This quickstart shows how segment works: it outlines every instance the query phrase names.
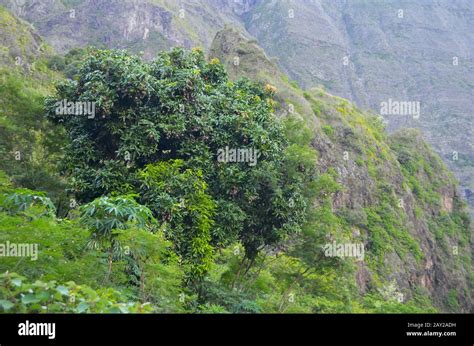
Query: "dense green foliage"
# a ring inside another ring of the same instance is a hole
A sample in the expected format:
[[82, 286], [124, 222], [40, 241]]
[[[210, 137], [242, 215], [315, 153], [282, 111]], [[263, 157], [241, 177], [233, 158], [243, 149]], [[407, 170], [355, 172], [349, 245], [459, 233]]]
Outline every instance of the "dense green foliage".
[[207, 186], [200, 171], [195, 172], [190, 169], [183, 170], [183, 161], [176, 160], [147, 165], [145, 169], [140, 172], [140, 180], [142, 184], [140, 188], [141, 200], [152, 208], [153, 212], [157, 215], [166, 235], [172, 240], [176, 252], [182, 256], [185, 264], [191, 264], [190, 273], [191, 279], [201, 276], [206, 273], [212, 263], [213, 255], [213, 247], [211, 243], [211, 228], [214, 224], [215, 210], [215, 204], [210, 196], [206, 192]]
[[[151, 64], [122, 51], [74, 50], [65, 57], [52, 57], [47, 66], [70, 77], [57, 84], [57, 90], [45, 102], [46, 119], [40, 123], [62, 135], [37, 142], [38, 150], [45, 150], [37, 166], [49, 174], [42, 185], [29, 170], [22, 171], [13, 160], [0, 169], [0, 244], [37, 244], [38, 258], [8, 256], [0, 259], [0, 310], [4, 312], [172, 312], [231, 313], [435, 312], [434, 305], [424, 287], [415, 287], [399, 302], [400, 290], [385, 262], [390, 255], [420, 266], [426, 255], [409, 225], [413, 218], [428, 228], [447, 252], [455, 238], [460, 248], [469, 246], [469, 221], [458, 198], [454, 200], [452, 210], [442, 210], [443, 167], [434, 156], [416, 152], [409, 138], [387, 138], [378, 119], [364, 115], [340, 98], [328, 98], [322, 91], [304, 93], [292, 84], [284, 93], [308, 101], [311, 118], [295, 115], [276, 116], [283, 108], [283, 98], [272, 85], [255, 83], [243, 78], [232, 82], [217, 59], [206, 61], [200, 49], [189, 51], [179, 48], [160, 54]], [[365, 243], [366, 256], [362, 263], [352, 258], [326, 257], [322, 246], [332, 241]], [[94, 116], [57, 113], [57, 101], [95, 102]], [[364, 204], [340, 202], [352, 192], [343, 177], [354, 170], [364, 186], [353, 184], [367, 199]], [[219, 160], [219, 151], [227, 149], [255, 150], [255, 160], [235, 162]], [[0, 91], [9, 98], [26, 91], [27, 78], [16, 75]], [[43, 93], [29, 105], [24, 102], [26, 124], [43, 111]], [[19, 123], [7, 129], [6, 152], [22, 141]], [[460, 308], [458, 294], [450, 289], [445, 303], [453, 312]], [[413, 211], [399, 205], [409, 191], [417, 201]], [[13, 103], [4, 123], [10, 122], [19, 111]], [[327, 152], [315, 150], [317, 141], [330, 143]], [[369, 272], [362, 290], [358, 275]], [[341, 159], [340, 147], [350, 154], [351, 160]], [[465, 257], [454, 263], [467, 266]], [[305, 108], [294, 101], [296, 110]], [[67, 195], [62, 191], [67, 180]]]
[[[187, 225], [197, 230], [180, 229], [184, 220], [177, 216], [172, 232], [185, 234], [195, 248], [199, 242], [210, 242], [205, 236], [192, 236], [210, 232], [210, 225], [214, 223], [213, 244], [226, 245], [235, 240], [241, 240], [248, 258], [254, 258], [263, 246], [276, 243], [290, 232], [297, 232], [305, 218], [306, 204], [302, 191], [315, 166], [304, 162], [288, 162], [296, 159], [285, 139], [282, 126], [271, 112], [271, 91], [267, 91], [245, 79], [235, 83], [228, 80], [222, 66], [214, 61], [207, 63], [201, 50], [187, 52], [179, 48], [167, 53], [162, 53], [151, 65], [120, 51], [93, 51], [81, 66], [78, 80], [65, 82], [58, 86], [58, 94], [47, 102], [48, 115], [53, 121], [63, 123], [70, 139], [64, 161], [64, 172], [70, 176], [70, 189], [80, 201], [89, 201], [103, 194], [141, 192], [142, 202], [164, 221], [169, 210], [171, 197], [162, 196], [169, 190], [191, 204], [190, 217], [196, 217], [196, 226]], [[60, 100], [97, 102], [95, 117], [58, 114], [57, 104]], [[254, 161], [229, 163], [218, 159], [219, 151], [225, 148], [254, 151]], [[163, 162], [158, 166], [145, 166], [151, 163], [177, 160], [184, 168], [183, 177], [168, 179], [178, 173], [176, 163], [171, 162], [168, 169]], [[207, 189], [208, 197], [196, 191], [191, 197], [182, 182], [196, 189]], [[189, 256], [209, 256], [210, 249], [202, 248]], [[183, 255], [193, 251], [181, 242], [175, 242]], [[203, 181], [192, 183], [193, 170]], [[195, 269], [202, 273], [204, 267]], [[180, 185], [181, 193], [175, 189]]]

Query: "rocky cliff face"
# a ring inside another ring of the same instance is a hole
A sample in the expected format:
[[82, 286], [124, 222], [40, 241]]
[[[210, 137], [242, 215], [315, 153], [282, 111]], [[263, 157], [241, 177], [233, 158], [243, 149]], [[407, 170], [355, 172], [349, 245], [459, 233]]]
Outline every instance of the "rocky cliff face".
[[436, 2], [425, 0], [413, 2], [394, 0], [378, 2], [376, 1], [262, 1], [249, 12], [245, 20], [247, 30], [258, 39], [261, 45], [270, 56], [278, 57], [283, 70], [305, 87], [309, 87], [320, 84], [333, 93], [355, 102], [358, 106], [380, 112], [382, 102], [392, 101], [412, 101], [420, 103], [421, 111], [419, 115], [393, 113], [384, 115], [389, 131], [410, 127], [420, 128], [427, 139], [461, 181], [463, 193], [473, 203], [474, 174], [472, 103], [472, 93], [474, 85], [474, 34], [472, 30], [474, 23], [474, 2], [461, 0]]
[[[276, 111], [283, 117], [292, 114], [304, 120], [314, 132], [313, 146], [318, 152], [318, 166], [321, 173], [333, 172], [342, 188], [331, 197], [331, 211], [337, 217], [335, 233], [345, 233], [351, 241], [363, 241], [368, 254], [363, 262], [357, 263], [354, 278], [362, 295], [375, 289], [382, 290], [392, 283], [403, 299], [411, 298], [420, 291], [427, 292], [437, 306], [448, 311], [457, 309], [452, 305], [459, 304], [464, 312], [472, 310], [472, 290], [470, 279], [472, 264], [469, 218], [463, 211], [462, 201], [457, 191], [456, 181], [437, 155], [431, 150], [417, 130], [404, 130], [387, 137], [383, 129], [383, 124], [378, 117], [362, 112], [346, 100], [333, 96], [318, 88], [304, 92], [289, 81], [256, 43], [233, 30], [225, 30], [218, 33], [210, 49], [210, 57], [215, 57], [223, 61], [234, 78], [245, 76], [275, 85], [278, 91], [276, 97], [280, 104]], [[323, 205], [323, 199], [319, 199], [316, 204]], [[450, 301], [450, 297], [455, 295], [457, 299]]]
[[38, 31], [56, 51], [63, 53], [74, 47], [81, 47], [92, 45], [101, 47], [126, 48], [136, 52], [143, 51], [146, 58], [152, 58], [158, 50], [178, 45], [187, 47], [196, 46], [209, 46], [217, 30], [223, 27], [227, 23], [239, 23], [238, 14], [246, 13], [255, 1], [237, 1], [233, 2], [221, 1], [203, 2], [192, 0], [178, 1], [166, 0], [155, 1], [133, 0], [128, 1], [114, 0], [95, 1], [91, 0], [66, 1], [54, 0], [5, 0], [0, 2], [15, 14], [33, 23]]

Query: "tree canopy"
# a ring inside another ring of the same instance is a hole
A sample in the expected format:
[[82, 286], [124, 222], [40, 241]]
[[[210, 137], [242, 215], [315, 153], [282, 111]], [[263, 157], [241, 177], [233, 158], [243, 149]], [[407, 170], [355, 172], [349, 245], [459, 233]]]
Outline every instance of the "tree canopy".
[[[139, 202], [150, 208], [159, 222], [169, 222], [168, 238], [173, 240], [178, 253], [193, 262], [200, 258], [194, 270], [202, 274], [212, 253], [212, 247], [221, 247], [236, 241], [242, 241], [248, 258], [253, 259], [264, 246], [276, 244], [291, 232], [297, 232], [304, 222], [307, 202], [303, 193], [305, 182], [310, 180], [314, 162], [297, 160], [285, 134], [282, 122], [273, 112], [273, 87], [260, 85], [244, 79], [234, 82], [229, 79], [223, 67], [216, 58], [207, 62], [200, 48], [189, 51], [178, 48], [163, 52], [152, 62], [148, 63], [123, 51], [92, 50], [79, 68], [76, 79], [64, 81], [57, 88], [58, 94], [46, 101], [48, 118], [65, 126], [69, 140], [62, 165], [63, 170], [69, 177], [69, 190], [79, 202], [89, 202], [100, 196], [139, 193]], [[74, 106], [79, 102], [94, 102], [95, 114], [83, 114]], [[57, 112], [60, 102], [73, 108], [69, 111]]]

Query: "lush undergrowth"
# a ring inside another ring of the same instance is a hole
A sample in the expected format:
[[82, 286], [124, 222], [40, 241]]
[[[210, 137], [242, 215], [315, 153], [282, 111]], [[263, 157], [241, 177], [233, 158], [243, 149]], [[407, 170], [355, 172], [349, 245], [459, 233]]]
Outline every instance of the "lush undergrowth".
[[[40, 199], [14, 199], [3, 198], [0, 216], [0, 243], [21, 244], [37, 244], [37, 256], [19, 258], [15, 257], [4, 258], [0, 263], [0, 271], [6, 273], [1, 277], [0, 308], [5, 312], [190, 312], [213, 313], [251, 313], [266, 312], [273, 313], [386, 312], [411, 312], [434, 311], [424, 296], [415, 297], [412, 302], [401, 304], [389, 293], [379, 292], [359, 299], [354, 286], [352, 290], [346, 288], [351, 286], [350, 269], [343, 263], [325, 263], [320, 253], [318, 262], [309, 253], [320, 251], [307, 240], [287, 252], [262, 253], [255, 260], [252, 266], [243, 272], [245, 261], [245, 250], [240, 244], [236, 243], [220, 249], [213, 259], [203, 280], [191, 289], [185, 282], [187, 268], [173, 250], [172, 243], [166, 239], [164, 231], [159, 225], [152, 231], [138, 220], [127, 222], [113, 231], [121, 245], [115, 249], [113, 261], [109, 262], [109, 252], [94, 243], [91, 230], [87, 228], [91, 220], [86, 211], [86, 218], [58, 219], [49, 212], [49, 204]], [[19, 191], [6, 186], [4, 178], [2, 189], [8, 196], [16, 196]], [[28, 196], [40, 196], [31, 191]], [[308, 235], [313, 241], [316, 235]]]

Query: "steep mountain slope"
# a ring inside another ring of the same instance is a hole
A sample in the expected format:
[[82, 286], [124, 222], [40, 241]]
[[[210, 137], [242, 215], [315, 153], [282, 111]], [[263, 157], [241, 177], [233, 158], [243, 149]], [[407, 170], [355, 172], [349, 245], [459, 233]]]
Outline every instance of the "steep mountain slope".
[[[283, 117], [295, 116], [301, 121], [294, 120], [294, 136], [300, 136], [299, 128], [304, 124], [309, 128], [303, 137], [308, 137], [319, 155], [313, 159], [318, 161], [320, 195], [315, 201], [314, 225], [305, 234], [292, 237], [279, 249], [269, 251], [269, 255], [282, 252], [303, 258], [308, 264], [318, 268], [317, 274], [306, 277], [301, 285], [303, 292], [309, 285], [316, 293], [312, 300], [303, 301], [311, 312], [358, 311], [386, 311], [373, 297], [378, 294], [388, 301], [408, 302], [427, 312], [433, 305], [442, 311], [473, 311], [472, 247], [469, 221], [457, 191], [455, 180], [438, 157], [424, 142], [420, 133], [414, 130], [405, 130], [387, 137], [380, 117], [362, 112], [346, 100], [330, 94], [320, 87], [304, 91], [290, 81], [266, 55], [256, 42], [231, 29], [218, 32], [210, 47], [210, 59], [217, 58], [224, 62], [232, 78], [244, 76], [267, 83], [269, 89], [276, 87], [276, 112]], [[15, 99], [23, 100], [30, 97], [33, 87], [41, 91], [34, 103], [38, 108], [26, 114], [28, 121], [44, 120], [35, 116], [42, 112], [41, 103], [43, 96], [50, 90], [54, 74], [45, 67], [43, 73], [34, 78], [28, 74], [16, 74], [10, 81], [21, 81], [21, 85], [14, 88], [14, 94], [6, 94], [8, 84], [3, 84], [0, 95], [3, 106]], [[354, 258], [326, 260], [322, 246], [333, 241], [340, 243], [364, 243], [365, 257], [361, 262]], [[2, 10], [2, 19], [18, 23], [20, 32], [30, 32], [22, 22]], [[14, 135], [24, 122], [7, 132], [10, 143], [16, 144], [19, 136]], [[21, 111], [15, 108], [3, 114], [2, 119], [14, 120]], [[40, 133], [51, 126], [24, 127], [26, 133]], [[262, 306], [274, 304], [260, 293], [259, 302]], [[11, 37], [10, 24], [3, 27], [2, 37]], [[17, 47], [14, 40], [5, 44], [4, 52]], [[360, 301], [363, 308], [357, 306], [350, 310], [344, 306]], [[37, 180], [29, 182], [32, 187], [42, 189]], [[25, 52], [36, 50], [29, 45]], [[44, 156], [39, 163], [48, 162]], [[36, 148], [44, 148], [40, 141]], [[142, 7], [143, 2], [132, 2]], [[4, 55], [12, 57], [17, 53]], [[36, 52], [32, 57], [42, 55]]]
[[306, 88], [322, 85], [332, 93], [350, 100], [359, 106], [381, 112], [381, 103], [390, 101], [420, 102], [421, 114], [384, 114], [389, 131], [409, 127], [420, 128], [424, 136], [460, 180], [463, 194], [469, 201], [474, 213], [474, 172], [472, 107], [474, 39], [472, 29], [474, 18], [474, 4], [468, 0], [417, 1], [391, 0], [384, 1], [349, 0], [326, 1], [318, 0], [239, 0], [235, 1], [165, 0], [124, 1], [60, 0], [0, 0], [14, 13], [34, 24], [42, 36], [59, 52], [64, 52], [73, 47], [91, 45], [130, 49], [135, 52], [143, 51], [146, 58], [152, 58], [157, 50], [177, 45], [209, 47], [215, 33], [228, 23], [256, 37], [269, 56], [278, 57], [278, 64], [286, 74]]
[[[318, 153], [318, 164], [321, 174], [329, 172], [334, 175], [341, 188], [331, 196], [329, 208], [322, 197], [316, 202], [321, 213], [327, 213], [333, 216], [328, 239], [344, 239], [348, 241], [363, 241], [366, 248], [366, 260], [356, 263], [355, 278], [361, 294], [386, 288], [392, 281], [405, 298], [415, 296], [421, 290], [429, 293], [436, 305], [446, 310], [454, 309], [459, 304], [464, 312], [472, 309], [472, 258], [469, 220], [456, 189], [456, 181], [439, 158], [428, 146], [417, 130], [405, 130], [388, 137], [385, 133], [379, 117], [363, 113], [347, 101], [329, 94], [320, 88], [305, 92], [291, 84], [256, 44], [230, 28], [218, 33], [209, 54], [223, 61], [232, 75], [259, 79], [263, 82], [275, 85], [278, 91], [276, 96], [282, 105], [278, 112], [283, 116], [293, 113], [303, 119], [314, 131], [313, 145]], [[321, 228], [328, 226], [321, 221]], [[236, 56], [239, 64], [234, 64]]]
[[248, 9], [246, 2], [225, 2], [219, 1], [203, 2], [192, 0], [177, 1], [169, 0], [138, 1], [107, 0], [103, 1], [85, 0], [64, 1], [58, 0], [36, 1], [27, 1], [5, 0], [1, 2], [15, 14], [34, 24], [38, 31], [56, 51], [64, 53], [72, 48], [93, 45], [100, 47], [117, 48], [128, 48], [135, 52], [143, 51], [145, 56], [152, 59], [158, 50], [178, 45], [190, 48], [194, 46], [209, 46], [217, 30], [223, 27], [226, 22], [239, 23], [238, 14]]
[[474, 173], [472, 104], [472, 94], [474, 86], [474, 34], [472, 30], [474, 23], [474, 5], [472, 1], [411, 1], [391, 0], [387, 1], [261, 1], [245, 15], [246, 29], [259, 40], [260, 44], [270, 56], [278, 57], [283, 70], [305, 87], [321, 84], [333, 93], [355, 102], [359, 107], [370, 108], [381, 113], [381, 103], [390, 100], [420, 102], [421, 110], [419, 117], [412, 114], [384, 114], [388, 129], [392, 131], [404, 127], [414, 127], [422, 129], [423, 135], [460, 179], [463, 192], [473, 206]]
[[61, 131], [46, 120], [43, 115], [43, 106], [44, 98], [53, 91], [54, 82], [61, 76], [48, 68], [48, 60], [53, 51], [46, 45], [41, 37], [31, 28], [29, 24], [17, 18], [0, 6], [0, 154], [3, 158], [0, 163], [0, 170], [8, 173], [13, 179], [16, 184], [50, 192], [56, 203], [63, 193], [59, 178], [56, 172], [55, 164], [59, 155], [59, 148], [62, 138]]

